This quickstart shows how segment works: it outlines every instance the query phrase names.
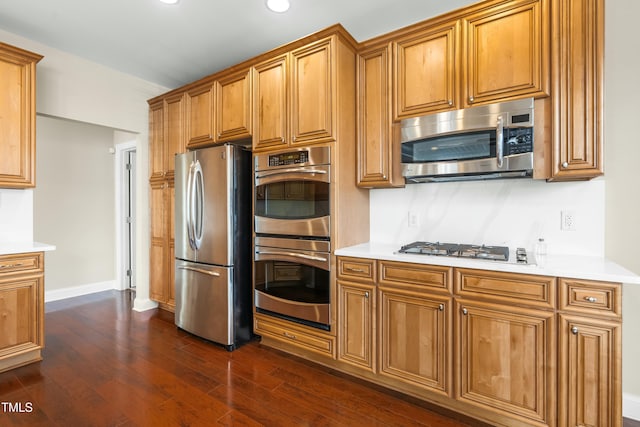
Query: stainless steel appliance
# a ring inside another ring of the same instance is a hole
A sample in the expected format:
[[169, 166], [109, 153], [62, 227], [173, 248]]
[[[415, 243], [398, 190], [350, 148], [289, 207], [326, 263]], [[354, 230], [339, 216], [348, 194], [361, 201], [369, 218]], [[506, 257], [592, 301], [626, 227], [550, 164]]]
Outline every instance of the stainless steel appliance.
[[243, 147], [228, 144], [192, 151], [175, 156], [175, 267], [176, 305], [175, 322], [178, 327], [206, 339], [224, 345], [229, 351], [250, 339], [252, 331], [251, 274], [251, 153]]
[[507, 246], [492, 246], [465, 244], [459, 244], [417, 241], [403, 246], [399, 249], [398, 253], [429, 255], [480, 259], [509, 262], [521, 264], [531, 264], [532, 260], [527, 255], [526, 249], [522, 248], [517, 248], [513, 254]]
[[262, 234], [308, 236], [329, 238], [330, 233], [330, 207], [329, 202], [330, 174], [330, 147], [306, 147], [283, 152], [255, 156], [255, 233]]
[[279, 317], [326, 330], [330, 330], [330, 224], [330, 191], [331, 171], [329, 147], [304, 147], [281, 152], [254, 156], [255, 192], [254, 215], [255, 238], [254, 253], [254, 301], [257, 312]]
[[402, 173], [407, 183], [504, 178], [531, 177], [533, 172], [534, 116], [534, 102], [533, 98], [519, 100], [480, 106], [460, 110], [444, 112], [416, 118], [406, 119], [401, 122]]

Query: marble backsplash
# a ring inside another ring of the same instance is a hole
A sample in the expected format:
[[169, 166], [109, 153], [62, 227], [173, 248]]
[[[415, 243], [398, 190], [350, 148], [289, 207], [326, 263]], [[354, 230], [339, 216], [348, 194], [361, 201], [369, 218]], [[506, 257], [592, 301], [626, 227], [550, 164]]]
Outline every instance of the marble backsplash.
[[[604, 256], [604, 222], [605, 182], [602, 177], [591, 181], [555, 183], [528, 179], [412, 184], [400, 189], [382, 189], [370, 190], [370, 241], [402, 245], [417, 240], [524, 247], [532, 251], [538, 238], [545, 238], [548, 253]], [[566, 231], [561, 229], [561, 215], [563, 211], [572, 213], [576, 230]]]

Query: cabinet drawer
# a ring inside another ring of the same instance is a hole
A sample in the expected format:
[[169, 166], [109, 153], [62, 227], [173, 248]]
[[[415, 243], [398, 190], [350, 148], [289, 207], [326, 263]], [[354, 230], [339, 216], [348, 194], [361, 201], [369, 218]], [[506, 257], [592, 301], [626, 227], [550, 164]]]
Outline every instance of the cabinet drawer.
[[560, 310], [571, 311], [579, 313], [585, 313], [617, 318], [621, 317], [621, 303], [622, 285], [619, 283], [614, 283], [561, 278], [559, 281], [559, 306]]
[[348, 258], [340, 257], [338, 260], [338, 277], [343, 278], [354, 279], [363, 282], [374, 283], [376, 280], [375, 260], [355, 258]]
[[316, 332], [308, 330], [304, 330], [302, 326], [299, 326], [283, 321], [256, 314], [254, 324], [255, 333], [278, 341], [296, 346], [304, 350], [310, 351], [331, 357], [334, 357], [335, 349], [335, 337], [323, 335], [321, 331]]
[[480, 270], [464, 269], [456, 269], [455, 291], [457, 295], [462, 296], [486, 298], [494, 301], [507, 302], [519, 305], [525, 305], [551, 309], [555, 308], [555, 287], [556, 279], [552, 277]]
[[5, 255], [0, 256], [0, 275], [20, 273], [43, 272], [43, 252], [38, 253], [29, 253]]
[[447, 291], [451, 291], [452, 268], [448, 267], [434, 266], [426, 266], [428, 265], [388, 261], [380, 261], [379, 274], [379, 283], [382, 285], [394, 285], [416, 290], [425, 290], [425, 287]]

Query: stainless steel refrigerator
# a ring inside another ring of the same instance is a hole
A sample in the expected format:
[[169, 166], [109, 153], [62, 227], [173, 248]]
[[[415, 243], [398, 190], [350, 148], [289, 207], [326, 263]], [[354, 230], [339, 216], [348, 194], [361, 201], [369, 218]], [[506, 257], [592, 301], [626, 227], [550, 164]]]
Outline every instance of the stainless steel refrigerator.
[[252, 334], [251, 261], [251, 152], [240, 146], [228, 144], [192, 151], [175, 156], [175, 273], [176, 301], [175, 322], [178, 327], [196, 335], [224, 346], [230, 351], [250, 339]]

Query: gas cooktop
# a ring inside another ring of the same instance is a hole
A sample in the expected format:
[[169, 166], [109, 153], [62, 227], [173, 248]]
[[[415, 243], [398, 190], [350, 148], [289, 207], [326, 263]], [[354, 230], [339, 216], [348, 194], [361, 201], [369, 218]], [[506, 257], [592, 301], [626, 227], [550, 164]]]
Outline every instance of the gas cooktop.
[[[502, 246], [493, 246], [431, 242], [416, 241], [412, 243], [402, 246], [398, 252], [409, 254], [415, 254], [432, 255], [454, 257], [482, 259], [500, 261], [510, 261], [510, 251], [508, 247]], [[515, 258], [511, 262], [526, 264], [528, 263], [526, 251], [523, 247], [516, 250]]]

